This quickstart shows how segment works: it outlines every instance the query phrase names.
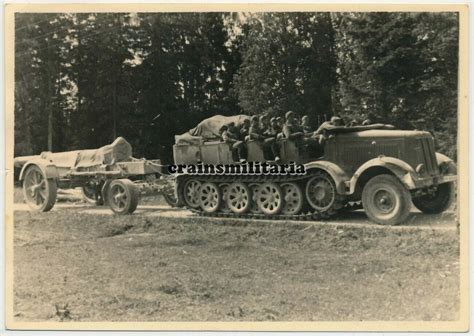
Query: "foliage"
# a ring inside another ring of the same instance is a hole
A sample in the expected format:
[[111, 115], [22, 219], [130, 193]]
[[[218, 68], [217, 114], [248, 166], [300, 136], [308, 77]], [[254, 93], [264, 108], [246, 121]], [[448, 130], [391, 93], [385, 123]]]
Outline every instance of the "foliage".
[[329, 13], [266, 13], [251, 17], [245, 25], [246, 34], [243, 39], [243, 60], [242, 65], [236, 77], [236, 89], [240, 105], [245, 113], [252, 114], [268, 113], [272, 115], [282, 115], [290, 109], [302, 115], [306, 114], [312, 117], [315, 124], [317, 120], [322, 120], [322, 116], [331, 114], [332, 108], [332, 91], [336, 81], [336, 59], [334, 53], [334, 33], [331, 23]]
[[333, 114], [360, 121], [368, 117], [406, 129], [416, 128], [433, 132], [440, 150], [451, 156], [456, 154], [457, 106], [458, 18], [455, 13], [333, 13], [287, 12], [283, 13], [50, 13], [17, 13], [15, 19], [15, 155], [35, 154], [45, 150], [61, 151], [82, 148], [93, 148], [112, 142], [116, 136], [123, 136], [132, 143], [135, 155], [171, 161], [174, 135], [187, 131], [203, 119], [215, 114], [232, 115], [240, 113], [282, 115], [289, 110], [308, 115], [314, 127]]
[[449, 155], [455, 156], [457, 108], [458, 27], [456, 14], [448, 13], [352, 13], [334, 15], [334, 24], [338, 26], [336, 39], [340, 69], [338, 95], [342, 114], [351, 119], [360, 119], [369, 118], [374, 121], [391, 123], [402, 129], [417, 129], [431, 131], [438, 141], [439, 149]]

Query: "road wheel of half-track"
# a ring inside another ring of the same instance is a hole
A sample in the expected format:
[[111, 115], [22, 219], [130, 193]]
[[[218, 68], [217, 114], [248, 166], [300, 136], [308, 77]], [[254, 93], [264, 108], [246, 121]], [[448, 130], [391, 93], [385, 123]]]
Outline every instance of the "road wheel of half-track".
[[220, 211], [224, 213], [230, 213], [231, 211], [227, 204], [227, 193], [229, 188], [229, 184], [227, 183], [221, 183], [220, 185], [219, 183], [220, 194], [221, 192], [221, 197], [222, 203], [221, 201]]
[[218, 186], [215, 183], [207, 182], [201, 185], [200, 189], [199, 198], [200, 206], [203, 211], [207, 213], [214, 213], [218, 211], [220, 207], [222, 200], [221, 193]]
[[375, 222], [384, 225], [396, 225], [401, 223], [407, 219], [410, 213], [411, 201], [411, 196], [409, 192], [394, 175], [382, 174], [374, 177], [367, 182], [362, 192], [362, 201], [363, 207], [368, 217]]
[[237, 214], [242, 214], [248, 211], [251, 205], [251, 194], [250, 190], [246, 184], [238, 182], [236, 182], [229, 185], [229, 190], [228, 188], [226, 200], [227, 204], [231, 211]]
[[251, 192], [252, 198], [251, 205], [249, 211], [250, 213], [257, 214], [261, 214], [262, 212], [259, 207], [257, 202], [259, 193], [260, 185], [259, 183], [251, 183], [249, 186]]
[[284, 203], [284, 199], [282, 189], [275, 183], [271, 182], [267, 182], [260, 185], [257, 201], [258, 206], [261, 212], [268, 215], [275, 215], [279, 213], [283, 207]]
[[281, 187], [283, 194], [284, 200], [284, 204], [282, 209], [282, 213], [286, 215], [293, 215], [297, 214], [302, 210], [304, 203], [304, 196], [302, 191], [298, 184], [290, 182], [288, 183], [282, 183]]
[[183, 197], [186, 205], [190, 207], [195, 209], [199, 207], [200, 206], [199, 197], [200, 188], [202, 184], [201, 183], [201, 182], [195, 179], [191, 178], [184, 183], [183, 192]]
[[306, 184], [305, 193], [306, 199], [310, 206], [321, 213], [326, 213], [331, 214], [341, 207], [338, 197], [335, 183], [331, 176], [325, 172], [321, 171], [316, 171]]

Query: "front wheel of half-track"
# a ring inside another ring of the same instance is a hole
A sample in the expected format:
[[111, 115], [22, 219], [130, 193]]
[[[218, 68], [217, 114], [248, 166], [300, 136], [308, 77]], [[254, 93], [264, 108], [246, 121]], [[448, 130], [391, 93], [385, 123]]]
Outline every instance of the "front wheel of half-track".
[[363, 207], [368, 217], [374, 222], [384, 225], [396, 225], [405, 221], [410, 214], [411, 200], [411, 196], [409, 192], [395, 176], [387, 174], [382, 174], [374, 177], [367, 182], [362, 192], [362, 201]]
[[454, 199], [454, 189], [455, 191], [454, 183], [449, 182], [439, 185], [436, 190], [433, 194], [424, 195], [413, 199], [413, 204], [421, 211], [426, 214], [439, 214], [443, 212], [448, 209], [451, 205]]

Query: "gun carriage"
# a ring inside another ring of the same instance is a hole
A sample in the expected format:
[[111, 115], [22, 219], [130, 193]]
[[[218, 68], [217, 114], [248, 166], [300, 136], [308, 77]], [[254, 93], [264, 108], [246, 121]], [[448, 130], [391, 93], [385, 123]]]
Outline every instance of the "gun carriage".
[[22, 184], [24, 200], [33, 210], [45, 212], [51, 210], [56, 202], [58, 189], [70, 189], [80, 187], [86, 201], [98, 205], [108, 205], [115, 213], [122, 214], [133, 213], [138, 205], [140, 196], [164, 193], [171, 202], [173, 193], [165, 190], [173, 188], [169, 175], [168, 178], [162, 174], [162, 166], [160, 160], [133, 159], [131, 145], [124, 139], [119, 137], [112, 144], [97, 149], [73, 151], [56, 153], [44, 152], [40, 155], [17, 157], [14, 161], [15, 168], [20, 169], [19, 179]]

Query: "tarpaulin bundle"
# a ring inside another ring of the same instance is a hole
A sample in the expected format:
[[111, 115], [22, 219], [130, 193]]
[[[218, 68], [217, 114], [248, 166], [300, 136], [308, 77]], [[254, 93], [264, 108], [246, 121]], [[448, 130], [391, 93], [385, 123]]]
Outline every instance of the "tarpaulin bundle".
[[[118, 137], [112, 144], [106, 145], [97, 149], [90, 149], [55, 153], [49, 152], [42, 152], [40, 158], [51, 162], [57, 167], [68, 168], [73, 169], [91, 167], [102, 165], [111, 165], [119, 162], [130, 161], [132, 158], [132, 147], [124, 138]], [[15, 159], [17, 166], [20, 166], [27, 162], [22, 162], [33, 158], [33, 156], [21, 157]]]
[[226, 116], [219, 115], [215, 115], [200, 122], [196, 127], [181, 135], [175, 136], [176, 144], [190, 143], [191, 144], [197, 144], [203, 141], [210, 140], [215, 140], [220, 139], [220, 131], [223, 126], [233, 122], [235, 123], [237, 127], [240, 127], [246, 119], [250, 119], [250, 117], [246, 115]]

